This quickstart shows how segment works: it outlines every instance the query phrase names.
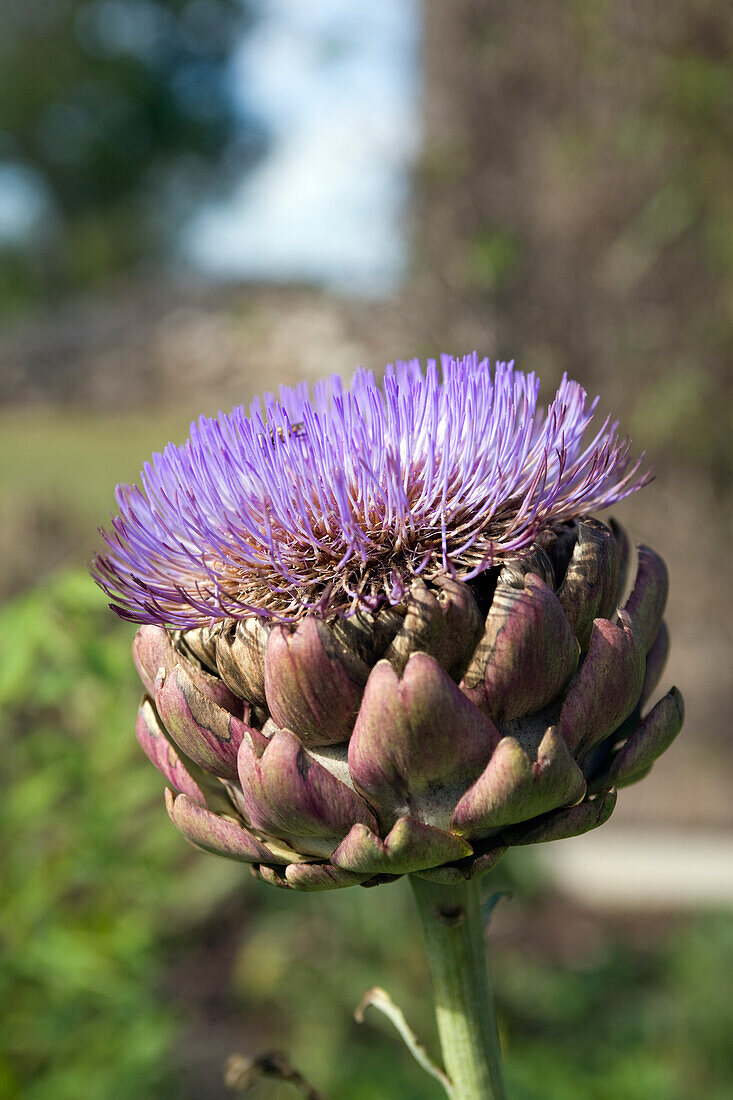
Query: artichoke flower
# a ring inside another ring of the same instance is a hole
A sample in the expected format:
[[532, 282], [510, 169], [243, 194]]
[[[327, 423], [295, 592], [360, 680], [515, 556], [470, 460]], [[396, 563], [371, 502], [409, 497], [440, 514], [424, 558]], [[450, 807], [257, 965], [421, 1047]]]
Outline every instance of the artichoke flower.
[[176, 827], [197, 847], [249, 864], [256, 876], [279, 887], [307, 890], [376, 885], [409, 873], [442, 885], [476, 879], [491, 869], [509, 847], [579, 835], [607, 821], [618, 789], [643, 777], [681, 728], [684, 706], [676, 688], [644, 713], [665, 664], [669, 640], [663, 617], [669, 581], [662, 557], [646, 546], [638, 547], [630, 593], [624, 600], [630, 552], [624, 529], [591, 516], [647, 483], [615, 423], [605, 422], [587, 444], [582, 441], [596, 408], [579, 385], [565, 378], [546, 412], [538, 404], [538, 380], [500, 362], [493, 371], [475, 356], [421, 367], [415, 362], [388, 367], [383, 384], [359, 370], [349, 391], [338, 379], [266, 396], [264, 403], [196, 423], [184, 447], [169, 446], [142, 470], [142, 487], [118, 487], [119, 510], [93, 571], [118, 614], [140, 625], [133, 654], [145, 691], [136, 726], [140, 746], [166, 779], [168, 812]]

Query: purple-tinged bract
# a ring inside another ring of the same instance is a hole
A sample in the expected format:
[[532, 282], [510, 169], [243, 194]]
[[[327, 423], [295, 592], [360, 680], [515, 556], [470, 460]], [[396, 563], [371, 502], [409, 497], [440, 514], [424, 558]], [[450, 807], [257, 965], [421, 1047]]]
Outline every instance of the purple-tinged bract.
[[191, 438], [181, 447], [170, 444], [142, 470], [141, 487], [121, 485], [117, 490], [119, 513], [104, 536], [108, 549], [94, 561], [95, 579], [112, 598], [114, 611], [132, 621], [185, 629], [255, 614], [292, 622], [310, 611], [325, 616], [401, 604], [417, 576], [429, 582], [444, 576], [464, 581], [531, 548], [542, 529], [609, 506], [646, 483], [614, 423], [606, 420], [589, 440], [585, 438], [595, 407], [579, 384], [565, 377], [547, 410], [538, 405], [539, 379], [502, 362], [491, 367], [475, 355], [460, 360], [444, 357], [441, 370], [430, 360], [424, 373], [417, 360], [388, 367], [382, 385], [366, 370], [358, 370], [349, 390], [336, 375], [309, 388], [306, 383], [254, 402], [248, 417], [243, 407], [191, 425]]

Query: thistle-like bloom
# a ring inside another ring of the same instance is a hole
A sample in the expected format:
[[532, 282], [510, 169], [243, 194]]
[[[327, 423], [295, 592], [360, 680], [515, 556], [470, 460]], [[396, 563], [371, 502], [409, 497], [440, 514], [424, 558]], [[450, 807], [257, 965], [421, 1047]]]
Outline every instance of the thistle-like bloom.
[[499, 362], [494, 372], [474, 355], [459, 361], [444, 356], [442, 378], [434, 361], [424, 375], [417, 361], [388, 367], [382, 387], [367, 371], [358, 371], [348, 392], [337, 375], [313, 387], [281, 388], [279, 402], [271, 393], [253, 403], [248, 418], [243, 407], [191, 425], [191, 437], [181, 448], [171, 444], [141, 471], [142, 487], [118, 486], [119, 515], [105, 537], [109, 550], [95, 562], [95, 575], [121, 617], [183, 629], [253, 614], [297, 620], [310, 610], [323, 615], [401, 604], [412, 581], [448, 576], [466, 581], [531, 547], [543, 527], [612, 505], [644, 483], [638, 463], [628, 468], [628, 444], [607, 419], [592, 439], [582, 442], [596, 406], [577, 383], [564, 378], [547, 412], [538, 406], [539, 379]]
[[141, 746], [168, 781], [168, 810], [177, 826], [195, 845], [252, 864], [257, 875], [277, 885], [308, 890], [377, 883], [405, 873], [447, 882], [478, 877], [494, 865], [508, 846], [577, 835], [607, 820], [619, 787], [641, 778], [682, 727], [682, 700], [675, 688], [642, 717], [666, 661], [666, 567], [654, 550], [638, 547], [634, 584], [622, 607], [629, 550], [623, 530], [586, 514], [614, 503], [646, 482], [610, 422], [584, 443], [593, 410], [580, 386], [565, 379], [545, 414], [537, 406], [538, 381], [499, 363], [494, 374], [474, 357], [421, 371], [417, 362], [388, 369], [382, 388], [364, 371], [345, 392], [336, 377], [314, 389], [281, 390], [280, 401], [200, 422], [183, 448], [170, 446], [143, 471], [143, 490], [123, 486], [106, 556], [95, 562], [96, 576], [121, 616], [144, 623], [135, 640], [134, 655], [146, 691], [136, 726]]

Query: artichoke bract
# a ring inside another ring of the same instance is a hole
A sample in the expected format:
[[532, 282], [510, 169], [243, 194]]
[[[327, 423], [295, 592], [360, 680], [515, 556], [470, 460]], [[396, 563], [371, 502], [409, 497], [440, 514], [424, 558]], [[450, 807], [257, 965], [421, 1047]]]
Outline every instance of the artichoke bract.
[[669, 640], [663, 619], [668, 577], [663, 560], [649, 547], [638, 547], [635, 580], [622, 607], [629, 546], [621, 528], [587, 517], [545, 529], [530, 552], [465, 583], [447, 576], [428, 583], [417, 578], [401, 604], [330, 621], [311, 616], [290, 624], [249, 617], [176, 632], [154, 625], [142, 625], [134, 641], [134, 658], [147, 693], [138, 712], [137, 735], [142, 748], [168, 781], [167, 804], [173, 824], [197, 847], [251, 864], [258, 877], [278, 886], [305, 890], [374, 885], [408, 873], [441, 882], [475, 878], [492, 869], [508, 847], [574, 836], [604, 824], [615, 806], [617, 789], [641, 778], [682, 727], [683, 704], [675, 688], [642, 717], [642, 711], [662, 672]]

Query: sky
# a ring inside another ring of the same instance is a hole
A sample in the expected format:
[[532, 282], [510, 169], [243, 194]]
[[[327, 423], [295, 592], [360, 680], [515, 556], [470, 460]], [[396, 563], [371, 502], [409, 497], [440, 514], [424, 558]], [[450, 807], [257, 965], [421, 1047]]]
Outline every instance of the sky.
[[[412, 167], [420, 144], [420, 0], [249, 0], [257, 19], [234, 52], [230, 77], [233, 97], [262, 124], [271, 141], [267, 152], [254, 168], [248, 167], [228, 198], [202, 205], [182, 233], [177, 258], [211, 278], [314, 283], [349, 294], [377, 297], [395, 290], [406, 271], [408, 252], [406, 208]], [[54, 213], [42, 181], [17, 163], [6, 162], [0, 165], [0, 243], [21, 242], [47, 230]]]
[[263, 120], [272, 137], [270, 151], [227, 200], [204, 207], [189, 225], [182, 245], [185, 253], [203, 272], [215, 278], [254, 278], [266, 281], [309, 281], [348, 293], [375, 296], [388, 293], [402, 280], [407, 260], [405, 213], [410, 170], [420, 142], [418, 0], [257, 0], [258, 21], [235, 55], [232, 72], [235, 94]]

